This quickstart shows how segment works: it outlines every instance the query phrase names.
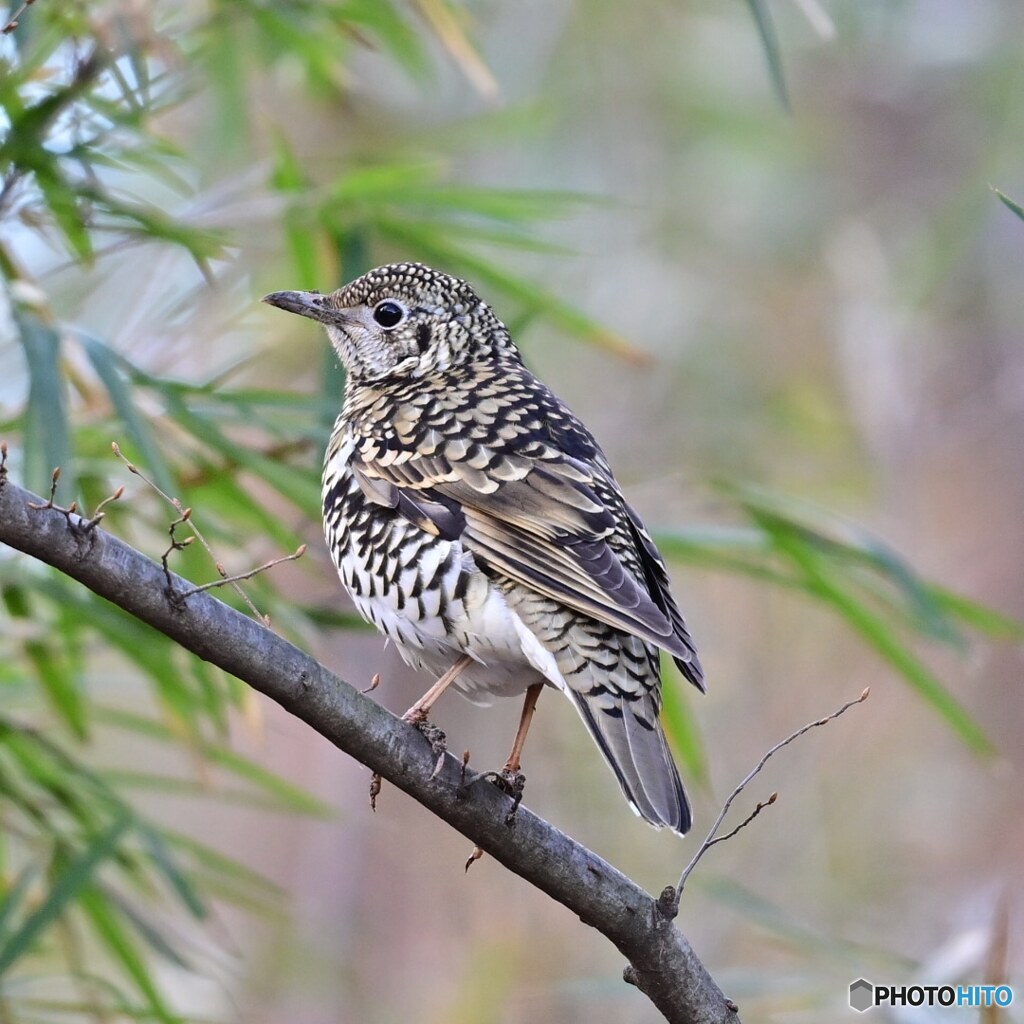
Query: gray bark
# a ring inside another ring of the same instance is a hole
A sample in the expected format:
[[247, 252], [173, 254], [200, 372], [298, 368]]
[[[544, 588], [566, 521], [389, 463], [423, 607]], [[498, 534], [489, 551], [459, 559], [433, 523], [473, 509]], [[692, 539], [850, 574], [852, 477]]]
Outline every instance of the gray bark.
[[192, 585], [174, 575], [170, 590], [162, 567], [120, 540], [78, 516], [55, 509], [31, 510], [29, 503], [43, 500], [11, 483], [0, 470], [0, 541], [52, 566], [169, 637], [199, 657], [214, 664], [271, 698], [341, 749], [422, 804], [510, 870], [558, 901], [611, 941], [629, 961], [624, 977], [643, 991], [671, 1024], [721, 1024], [740, 1020], [734, 1004], [725, 997], [674, 923], [675, 905], [672, 889], [656, 900], [617, 869], [524, 807], [520, 807], [511, 828], [505, 822], [511, 799], [486, 782], [460, 790], [461, 762], [447, 754], [438, 776], [432, 777], [435, 758], [422, 734], [328, 671], [324, 666], [253, 619], [244, 616], [205, 592], [179, 598]]

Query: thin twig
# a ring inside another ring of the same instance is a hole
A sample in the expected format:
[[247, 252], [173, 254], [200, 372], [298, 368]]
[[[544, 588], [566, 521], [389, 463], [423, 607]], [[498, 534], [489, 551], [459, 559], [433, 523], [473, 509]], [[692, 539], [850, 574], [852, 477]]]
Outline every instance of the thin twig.
[[235, 583], [252, 578], [282, 563], [297, 560], [303, 556], [307, 548], [307, 544], [302, 544], [296, 551], [288, 555], [276, 558], [247, 572], [238, 574], [196, 586], [178, 595], [182, 600], [195, 594], [226, 585]]
[[[210, 545], [194, 522], [190, 520], [191, 510], [186, 508], [179, 499], [169, 496], [154, 482], [147, 477], [131, 462], [124, 456], [116, 442], [112, 442], [112, 449], [115, 455], [124, 462], [128, 470], [139, 478], [184, 517], [180, 522], [187, 521], [190, 528], [212, 559], [223, 583], [228, 583], [243, 600], [254, 616], [266, 625], [270, 624], [269, 616], [262, 614], [239, 584], [237, 579], [230, 578], [222, 565], [217, 559]], [[165, 574], [168, 570], [166, 559], [172, 549], [168, 549], [164, 556]], [[173, 543], [173, 529], [176, 524], [171, 525]], [[188, 516], [183, 515], [188, 512]]]
[[18, 20], [21, 16], [34, 2], [34, 0], [23, 0], [21, 5], [11, 16], [8, 21], [4, 26], [0, 34], [9, 34], [15, 30], [18, 26]]
[[67, 513], [72, 513], [76, 511], [77, 506], [74, 502], [66, 510], [56, 505], [54, 501], [61, 472], [61, 468], [58, 466], [53, 469], [51, 476], [51, 485], [48, 499], [45, 503], [29, 502], [28, 507], [36, 511], [50, 509], [55, 509]]
[[[104, 518], [106, 514], [104, 510], [108, 504], [119, 500], [124, 492], [124, 487], [120, 486], [110, 495], [98, 504], [91, 518], [79, 512], [77, 502], [73, 501], [66, 507], [57, 504], [55, 498], [61, 473], [59, 465], [52, 471], [49, 497], [45, 503], [29, 502], [28, 507], [34, 511], [55, 510], [64, 516], [69, 529], [79, 537], [88, 537]], [[0, 444], [0, 485], [2, 483], [7, 471], [5, 466], [7, 453], [6, 444]], [[71, 516], [77, 517], [74, 521]]]
[[763, 809], [774, 804], [778, 798], [778, 793], [774, 791], [766, 801], [759, 801], [748, 816], [728, 833], [716, 837], [706, 844], [708, 849], [712, 846], [730, 839], [755, 819]]
[[748, 824], [766, 807], [774, 803], [778, 795], [774, 792], [767, 801], [759, 803], [752, 813], [738, 826], [729, 833], [720, 837], [717, 834], [735, 799], [744, 789], [762, 770], [773, 755], [812, 729], [825, 725], [839, 717], [852, 707], [865, 701], [870, 693], [870, 688], [865, 688], [858, 698], [848, 701], [831, 714], [802, 726], [767, 751], [756, 766], [739, 784], [729, 796], [707, 836], [683, 872], [676, 890], [677, 894], [681, 894], [688, 877], [704, 854], [715, 844], [730, 838]]
[[113, 493], [99, 503], [94, 511], [92, 518], [85, 521], [83, 528], [86, 532], [90, 532], [97, 527], [106, 515], [105, 511], [106, 506], [121, 499], [125, 489], [123, 485], [119, 485]]
[[168, 530], [171, 545], [161, 554], [161, 562], [166, 580], [168, 593], [178, 597], [174, 592], [173, 585], [173, 574], [169, 565], [169, 557], [173, 552], [183, 550], [194, 542], [196, 536], [191, 536], [179, 541], [176, 536], [176, 530], [178, 526], [189, 522], [192, 512], [191, 508], [185, 508], [179, 517], [170, 523]]

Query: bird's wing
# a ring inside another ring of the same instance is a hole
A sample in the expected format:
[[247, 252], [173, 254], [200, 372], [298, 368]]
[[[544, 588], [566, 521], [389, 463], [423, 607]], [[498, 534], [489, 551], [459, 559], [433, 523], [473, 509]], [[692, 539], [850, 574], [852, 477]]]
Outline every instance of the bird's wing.
[[646, 556], [631, 535], [631, 517], [610, 477], [595, 463], [574, 457], [534, 437], [519, 444], [506, 442], [493, 447], [456, 438], [432, 445], [432, 450], [375, 451], [372, 443], [360, 447], [353, 457], [352, 468], [367, 498], [395, 510], [425, 530], [450, 539], [459, 538], [481, 564], [603, 622], [649, 641], [688, 663], [695, 655], [674, 605], [652, 596], [645, 585], [650, 573], [631, 572], [615, 549], [629, 546], [639, 567]]
[[651, 536], [635, 511], [629, 505], [625, 504], [631, 534], [638, 553], [648, 592], [672, 623], [675, 634], [688, 649], [688, 655], [683, 657], [675, 656], [676, 665], [686, 678], [701, 691], [705, 691], [704, 672], [684, 619], [672, 594], [666, 565]]

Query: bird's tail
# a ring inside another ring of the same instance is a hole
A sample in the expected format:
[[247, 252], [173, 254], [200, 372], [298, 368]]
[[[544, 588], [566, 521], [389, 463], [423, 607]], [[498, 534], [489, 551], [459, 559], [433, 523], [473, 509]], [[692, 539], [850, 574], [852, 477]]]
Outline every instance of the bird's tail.
[[690, 806], [660, 723], [654, 702], [650, 696], [637, 697], [622, 695], [614, 705], [598, 704], [581, 693], [570, 691], [570, 696], [607, 762], [615, 775], [628, 802], [641, 817], [656, 828], [667, 827], [681, 835], [688, 831], [692, 822]]

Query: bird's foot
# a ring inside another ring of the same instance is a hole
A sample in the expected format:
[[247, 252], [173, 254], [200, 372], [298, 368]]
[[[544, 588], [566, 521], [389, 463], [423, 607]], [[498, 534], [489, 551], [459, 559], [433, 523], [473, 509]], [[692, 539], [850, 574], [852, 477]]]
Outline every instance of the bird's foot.
[[426, 713], [416, 707], [404, 714], [403, 719], [413, 725], [429, 742], [436, 761], [431, 777], [435, 779], [442, 769], [447, 747], [446, 733], [429, 720]]
[[[436, 758], [435, 766], [430, 777], [435, 779], [442, 769], [447, 746], [445, 733], [437, 726], [430, 722], [425, 713], [412, 709], [403, 716], [403, 720], [409, 722], [427, 739]], [[380, 773], [372, 773], [369, 792], [371, 810], [376, 811], [376, 800], [381, 791], [382, 779]]]
[[[510, 827], [514, 826], [516, 813], [521, 802], [525, 787], [526, 778], [518, 767], [510, 767], [507, 763], [501, 771], [485, 771], [467, 780], [466, 776], [469, 759], [469, 751], [465, 751], [462, 760], [462, 769], [458, 795], [459, 799], [466, 799], [471, 786], [481, 781], [490, 782], [512, 799], [513, 803], [505, 818], [505, 824]], [[478, 859], [483, 854], [476, 852], [467, 865]]]
[[512, 799], [513, 803], [505, 818], [505, 824], [509, 827], [514, 826], [516, 814], [524, 794], [526, 778], [519, 768], [506, 765], [500, 772], [490, 772], [485, 774], [489, 781]]

